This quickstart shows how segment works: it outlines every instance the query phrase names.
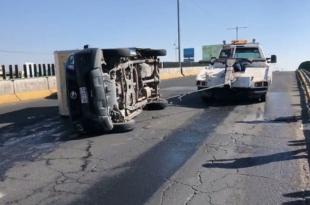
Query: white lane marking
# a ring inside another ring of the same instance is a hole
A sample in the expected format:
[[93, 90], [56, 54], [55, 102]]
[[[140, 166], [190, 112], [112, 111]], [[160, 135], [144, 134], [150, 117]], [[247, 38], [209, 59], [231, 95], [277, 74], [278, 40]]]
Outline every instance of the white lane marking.
[[0, 199], [4, 197], [5, 195], [5, 194], [0, 192]]

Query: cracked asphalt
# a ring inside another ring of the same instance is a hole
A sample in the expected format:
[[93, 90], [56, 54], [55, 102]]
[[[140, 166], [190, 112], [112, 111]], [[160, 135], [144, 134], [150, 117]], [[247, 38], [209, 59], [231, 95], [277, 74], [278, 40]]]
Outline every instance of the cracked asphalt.
[[[131, 205], [147, 204], [151, 205], [208, 204], [306, 204], [309, 184], [309, 172], [308, 157], [302, 121], [300, 94], [294, 72], [274, 73], [273, 84], [267, 98], [266, 103], [248, 102], [203, 102], [196, 93], [182, 99], [172, 98], [167, 109], [160, 111], [145, 111], [136, 118], [136, 129], [127, 133], [112, 133], [99, 136], [79, 136], [72, 131], [68, 120], [58, 116], [56, 99], [50, 99], [0, 107], [0, 204], [32, 204], [94, 204], [115, 205], [122, 204]], [[162, 93], [165, 98], [195, 90], [194, 78], [162, 81]]]

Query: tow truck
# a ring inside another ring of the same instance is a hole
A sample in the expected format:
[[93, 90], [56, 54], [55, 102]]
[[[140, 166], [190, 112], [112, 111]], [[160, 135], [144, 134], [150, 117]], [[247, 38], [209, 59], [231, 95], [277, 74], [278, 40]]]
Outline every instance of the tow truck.
[[212, 57], [210, 61], [203, 61], [201, 62], [210, 64], [206, 68], [199, 73], [196, 79], [196, 85], [201, 94], [204, 99], [213, 99], [239, 97], [244, 97], [264, 101], [269, 87], [272, 81], [272, 73], [270, 65], [277, 62], [277, 56], [272, 54], [270, 58], [266, 58], [260, 45], [254, 40], [250, 43], [246, 40], [233, 40], [230, 44], [226, 44], [225, 41], [221, 50], [218, 58]]

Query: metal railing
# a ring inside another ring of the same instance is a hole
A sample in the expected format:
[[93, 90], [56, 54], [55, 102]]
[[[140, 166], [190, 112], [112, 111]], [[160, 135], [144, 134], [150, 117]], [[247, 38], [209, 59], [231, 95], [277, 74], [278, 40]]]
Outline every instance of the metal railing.
[[302, 86], [304, 89], [304, 90], [307, 100], [308, 106], [310, 102], [310, 72], [306, 70], [302, 69], [298, 69], [300, 70], [297, 70], [297, 76], [299, 80], [300, 81]]
[[6, 66], [7, 65], [1, 65], [0, 70], [0, 80], [9, 80], [26, 78], [45, 77], [51, 76], [55, 76], [55, 68], [54, 64], [23, 64], [20, 68], [18, 64], [14, 65], [10, 65]]
[[[179, 63], [177, 62], [165, 62], [165, 61], [160, 63], [159, 68], [166, 69], [173, 68], [177, 68], [179, 67]], [[186, 68], [185, 69], [189, 67], [199, 67], [208, 66], [208, 64], [207, 63], [191, 62], [182, 62], [182, 67]]]

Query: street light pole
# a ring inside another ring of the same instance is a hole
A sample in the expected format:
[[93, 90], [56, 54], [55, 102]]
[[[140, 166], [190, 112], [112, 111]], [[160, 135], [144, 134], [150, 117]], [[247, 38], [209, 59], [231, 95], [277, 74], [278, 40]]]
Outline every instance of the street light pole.
[[175, 54], [175, 60], [177, 63], [178, 59], [178, 47], [176, 43], [173, 43]]
[[179, 0], [177, 0], [177, 15], [178, 31], [178, 57], [180, 70], [182, 75], [184, 76], [182, 65], [181, 60], [181, 38], [180, 29], [181, 31], [180, 26], [180, 4]]

